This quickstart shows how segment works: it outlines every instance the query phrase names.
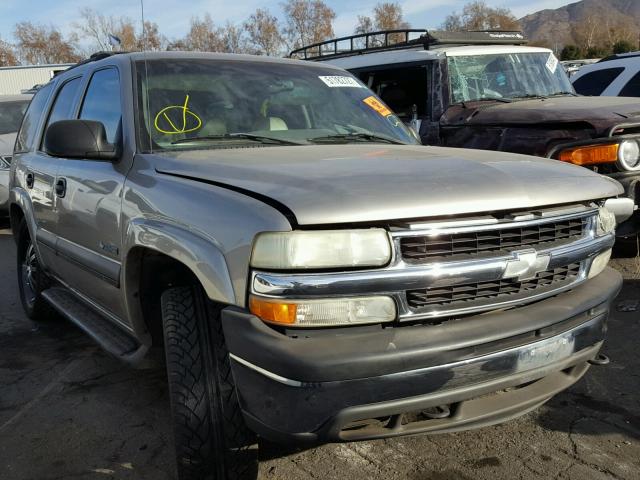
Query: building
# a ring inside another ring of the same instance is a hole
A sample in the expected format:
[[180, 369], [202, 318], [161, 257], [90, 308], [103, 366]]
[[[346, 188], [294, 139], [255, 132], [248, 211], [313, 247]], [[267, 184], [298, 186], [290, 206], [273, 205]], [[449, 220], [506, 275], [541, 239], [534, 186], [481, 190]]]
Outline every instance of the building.
[[39, 84], [45, 84], [58, 73], [63, 71], [74, 64], [51, 64], [47, 65], [32, 65], [22, 66], [0, 67], [0, 95], [13, 95], [22, 93], [24, 90], [28, 90]]

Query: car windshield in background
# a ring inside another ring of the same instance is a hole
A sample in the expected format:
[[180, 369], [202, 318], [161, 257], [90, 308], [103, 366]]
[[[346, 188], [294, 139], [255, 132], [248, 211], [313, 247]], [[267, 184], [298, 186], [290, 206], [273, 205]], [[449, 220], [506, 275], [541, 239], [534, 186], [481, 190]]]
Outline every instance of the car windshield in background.
[[0, 135], [16, 133], [19, 129], [24, 114], [30, 101], [26, 101], [20, 101], [0, 102]]
[[140, 137], [142, 151], [164, 150], [244, 147], [248, 146], [347, 143], [392, 143], [417, 144], [416, 138], [390, 110], [367, 88], [348, 73], [333, 69], [282, 63], [196, 59], [152, 60], [137, 63]]
[[568, 94], [576, 94], [565, 72], [554, 55], [546, 52], [539, 53], [516, 53], [464, 56], [453, 56], [448, 58], [448, 62], [451, 90], [451, 102], [456, 103], [478, 100], [492, 100], [496, 99], [513, 100]]

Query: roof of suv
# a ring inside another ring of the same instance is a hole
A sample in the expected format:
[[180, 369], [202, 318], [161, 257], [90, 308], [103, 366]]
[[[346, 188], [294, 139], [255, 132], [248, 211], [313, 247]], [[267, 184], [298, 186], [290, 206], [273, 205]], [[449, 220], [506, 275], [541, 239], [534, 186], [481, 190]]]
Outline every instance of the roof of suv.
[[164, 51], [162, 52], [100, 52], [85, 60], [73, 66], [56, 76], [55, 79], [59, 79], [63, 80], [69, 77], [76, 76], [80, 72], [87, 68], [93, 69], [106, 65], [123, 64], [123, 63], [147, 60], [180, 59], [222, 60], [243, 62], [266, 63], [275, 63], [295, 65], [305, 65], [311, 68], [318, 68], [323, 66], [326, 68], [338, 68], [332, 65], [327, 64], [319, 65], [312, 62], [306, 62], [302, 63], [298, 60], [254, 55], [222, 53], [201, 52]]
[[319, 58], [317, 60], [347, 69], [360, 68], [377, 65], [415, 63], [445, 57], [462, 56], [469, 56], [516, 53], [553, 53], [548, 49], [544, 48], [513, 45], [471, 45], [467, 46], [451, 45], [441, 45], [426, 50], [422, 47], [407, 49], [390, 50], [367, 53], [356, 55], [325, 59]]

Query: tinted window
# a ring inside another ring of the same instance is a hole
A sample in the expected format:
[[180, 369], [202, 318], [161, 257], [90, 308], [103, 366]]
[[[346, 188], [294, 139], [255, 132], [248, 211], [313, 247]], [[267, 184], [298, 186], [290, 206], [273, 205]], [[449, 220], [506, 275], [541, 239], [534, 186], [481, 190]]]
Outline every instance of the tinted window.
[[28, 151], [34, 146], [37, 129], [40, 119], [42, 115], [51, 91], [51, 83], [43, 87], [36, 93], [31, 102], [22, 121], [15, 148], [16, 152], [24, 152]]
[[0, 102], [0, 135], [14, 133], [18, 131], [21, 121], [29, 103], [29, 100], [22, 101]]
[[598, 70], [590, 73], [588, 73], [574, 81], [574, 87], [577, 92], [582, 95], [595, 96], [599, 96], [622, 72], [624, 69], [623, 67]]
[[47, 123], [47, 127], [54, 122], [62, 120], [67, 120], [72, 118], [76, 97], [80, 83], [80, 77], [79, 77], [65, 83], [59, 90], [57, 94], [56, 99], [50, 113]]
[[80, 118], [90, 120], [99, 121], [103, 123], [106, 130], [108, 142], [113, 143], [115, 140], [121, 118], [120, 89], [119, 78], [117, 70], [113, 69], [98, 70], [93, 75], [83, 102]]
[[387, 70], [359, 74], [361, 80], [365, 83], [404, 121], [411, 120], [415, 106], [418, 117], [426, 117], [427, 109], [427, 95], [428, 87], [426, 66]]
[[640, 97], [640, 72], [633, 77], [629, 81], [620, 92], [618, 96], [625, 97]]

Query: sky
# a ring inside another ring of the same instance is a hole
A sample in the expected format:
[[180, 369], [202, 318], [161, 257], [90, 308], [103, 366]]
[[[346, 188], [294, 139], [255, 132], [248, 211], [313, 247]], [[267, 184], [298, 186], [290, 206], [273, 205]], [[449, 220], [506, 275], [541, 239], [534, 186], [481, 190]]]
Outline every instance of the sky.
[[[77, 20], [77, 13], [81, 7], [90, 7], [106, 15], [127, 16], [135, 20], [141, 18], [140, 0], [0, 0], [0, 39], [12, 41], [13, 26], [18, 22], [25, 21], [56, 26], [66, 33], [71, 31], [73, 22]], [[161, 32], [170, 39], [181, 37], [187, 32], [191, 18], [209, 12], [217, 24], [223, 24], [228, 21], [239, 24], [258, 8], [267, 8], [277, 16], [281, 16], [281, 0], [241, 0], [237, 1], [223, 0], [144, 0], [145, 19], [158, 23]], [[439, 26], [447, 15], [455, 10], [459, 11], [468, 0], [397, 0], [402, 6], [405, 18], [413, 28], [434, 28]], [[369, 14], [379, 0], [325, 0], [326, 3], [336, 11], [337, 17], [333, 27], [337, 36], [352, 34], [358, 15]], [[564, 0], [486, 0], [487, 4], [494, 7], [508, 7], [519, 18], [527, 14], [546, 8], [556, 8], [573, 2]]]

